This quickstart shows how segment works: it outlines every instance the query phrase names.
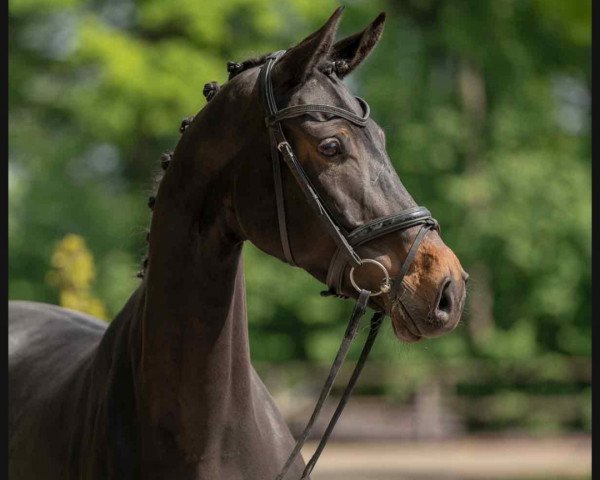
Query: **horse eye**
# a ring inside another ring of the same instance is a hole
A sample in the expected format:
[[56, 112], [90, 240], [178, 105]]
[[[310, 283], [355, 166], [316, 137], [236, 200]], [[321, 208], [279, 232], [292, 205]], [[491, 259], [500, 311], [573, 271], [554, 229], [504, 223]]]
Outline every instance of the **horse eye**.
[[340, 144], [338, 140], [334, 138], [330, 138], [321, 142], [318, 147], [318, 151], [325, 156], [332, 157], [340, 153], [341, 149]]

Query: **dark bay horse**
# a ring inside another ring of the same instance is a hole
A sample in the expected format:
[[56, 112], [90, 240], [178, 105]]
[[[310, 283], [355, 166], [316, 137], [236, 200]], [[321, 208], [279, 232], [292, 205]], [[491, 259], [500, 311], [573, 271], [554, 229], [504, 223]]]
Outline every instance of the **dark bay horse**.
[[[266, 253], [286, 261], [278, 224], [269, 139], [256, 80], [264, 57], [239, 64], [230, 79], [185, 129], [158, 188], [149, 237], [149, 252], [143, 280], [109, 327], [89, 316], [55, 306], [30, 302], [11, 302], [9, 309], [9, 474], [12, 479], [182, 479], [273, 480], [295, 443], [275, 404], [250, 363], [242, 256], [243, 241], [249, 240]], [[341, 225], [349, 230], [416, 205], [403, 186], [386, 155], [384, 133], [372, 119], [361, 127], [339, 117], [314, 112], [285, 120], [285, 134], [307, 173]], [[325, 25], [281, 56], [271, 75], [278, 105], [325, 104], [360, 114], [360, 106], [341, 81], [356, 68], [372, 50], [381, 36], [385, 16], [381, 15], [363, 31], [335, 43], [334, 38], [341, 12], [339, 8]], [[459, 321], [464, 303], [466, 275], [456, 257], [433, 229], [426, 234], [407, 275], [401, 303], [396, 290], [372, 298], [370, 305], [389, 314], [397, 337], [408, 342], [449, 332]], [[296, 264], [324, 283], [336, 245], [323, 228], [288, 169], [282, 167], [288, 237]], [[395, 277], [416, 233], [415, 227], [383, 235], [357, 248], [362, 257], [378, 260]], [[382, 272], [367, 265], [358, 272], [360, 283], [377, 290]], [[285, 478], [298, 479], [304, 463], [298, 458]], [[341, 293], [357, 298], [345, 270]]]

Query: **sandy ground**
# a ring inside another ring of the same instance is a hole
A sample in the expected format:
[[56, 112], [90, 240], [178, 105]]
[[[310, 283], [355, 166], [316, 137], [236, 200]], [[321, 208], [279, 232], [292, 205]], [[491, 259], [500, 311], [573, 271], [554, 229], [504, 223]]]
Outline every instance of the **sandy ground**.
[[[332, 443], [327, 446], [312, 476], [312, 480], [356, 480], [360, 479], [381, 480], [478, 480], [573, 479], [591, 479], [591, 436], [576, 436], [564, 438], [472, 438], [439, 442], [413, 443], [409, 442], [355, 443]], [[303, 452], [305, 460], [313, 452], [316, 444], [307, 444]]]

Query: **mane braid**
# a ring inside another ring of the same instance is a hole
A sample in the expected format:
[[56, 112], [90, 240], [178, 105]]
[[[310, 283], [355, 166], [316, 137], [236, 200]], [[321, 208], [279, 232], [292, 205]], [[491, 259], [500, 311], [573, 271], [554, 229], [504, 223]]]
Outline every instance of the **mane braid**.
[[[249, 69], [263, 65], [266, 61], [266, 59], [271, 53], [246, 60], [240, 63], [231, 61], [227, 63], [227, 69], [229, 73], [229, 81], [239, 74]], [[330, 75], [334, 73], [340, 76], [345, 75], [350, 68], [345, 60], [326, 60], [316, 68], [327, 75]]]
[[229, 73], [228, 81], [232, 79], [237, 75], [251, 68], [257, 67], [263, 65], [266, 61], [266, 57], [271, 54], [266, 54], [259, 57], [255, 57], [244, 61], [240, 63], [234, 62], [227, 62], [227, 69]]
[[[147, 205], [152, 211], [154, 207], [159, 186], [164, 176], [165, 171], [168, 167], [172, 159], [173, 153], [171, 150], [163, 153], [160, 158], [161, 168], [155, 171], [152, 181], [152, 186], [150, 190], [150, 194]], [[146, 252], [142, 259], [142, 264], [139, 271], [135, 274], [137, 278], [143, 279], [147, 268], [149, 259], [147, 248], [146, 246]], [[148, 228], [145, 232], [145, 239], [146, 245], [148, 245], [150, 238], [150, 232]]]

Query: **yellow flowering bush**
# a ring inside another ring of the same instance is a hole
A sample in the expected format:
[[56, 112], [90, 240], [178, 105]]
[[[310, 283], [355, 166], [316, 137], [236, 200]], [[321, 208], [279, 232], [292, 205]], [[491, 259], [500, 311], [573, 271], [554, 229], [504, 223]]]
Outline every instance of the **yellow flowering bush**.
[[106, 319], [107, 317], [104, 305], [98, 298], [94, 297], [91, 291], [96, 275], [93, 256], [87, 247], [85, 241], [81, 236], [74, 234], [67, 234], [56, 246], [51, 259], [51, 269], [47, 275], [47, 282], [59, 290], [59, 302], [61, 306], [93, 315], [99, 318]]

